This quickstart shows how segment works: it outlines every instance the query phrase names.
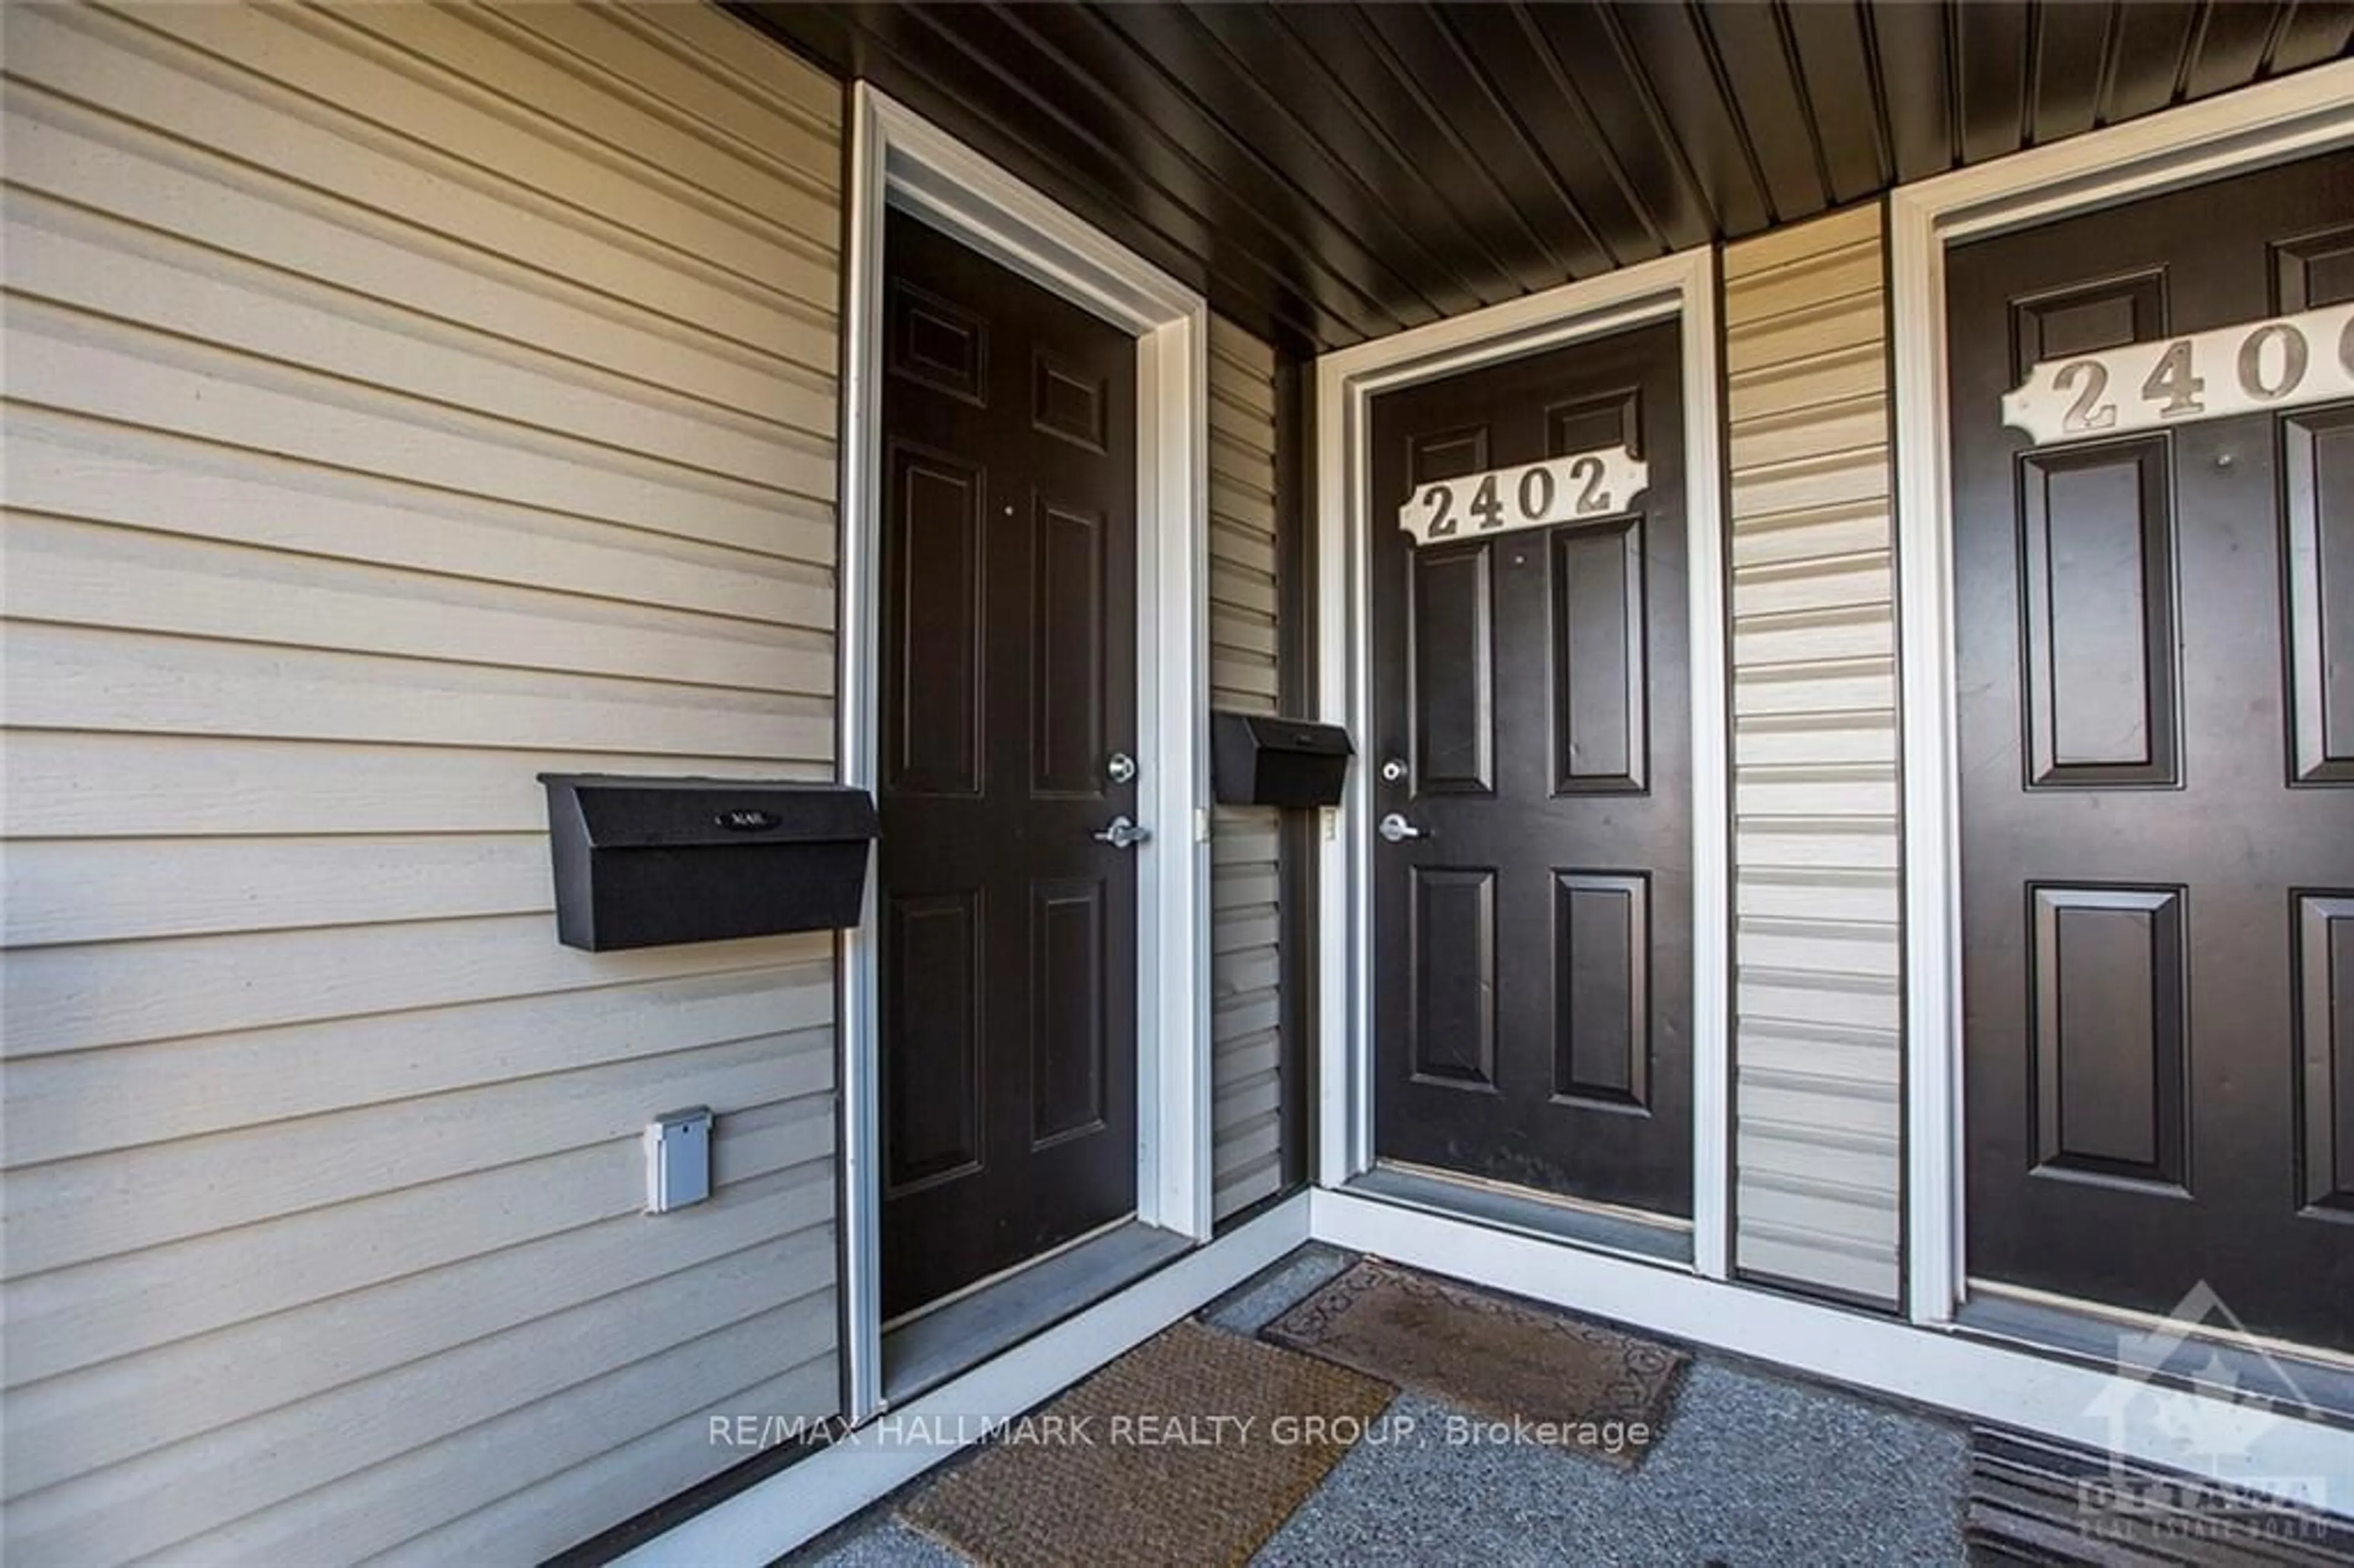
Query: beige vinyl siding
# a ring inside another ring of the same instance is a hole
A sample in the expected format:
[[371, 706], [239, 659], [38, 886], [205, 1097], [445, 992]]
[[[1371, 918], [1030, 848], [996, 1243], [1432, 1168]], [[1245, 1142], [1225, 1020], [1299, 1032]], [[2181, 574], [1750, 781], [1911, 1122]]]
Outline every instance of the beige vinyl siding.
[[[1281, 1083], [1278, 815], [1273, 808], [1217, 807], [1213, 833], [1214, 1209], [1221, 1218], [1276, 1192], [1281, 1181]], [[1211, 646], [1213, 704], [1220, 708], [1262, 714], [1277, 712], [1278, 684], [1275, 425], [1276, 363], [1273, 348], [1222, 318], [1212, 317], [1209, 356]]]
[[1803, 224], [1726, 250], [1724, 294], [1732, 498], [1736, 1018], [1736, 1265], [1741, 1271], [1892, 1304], [1899, 1297], [1901, 1074], [1896, 677], [1881, 214], [1876, 206]]
[[[707, 1442], [710, 1413], [830, 1414], [837, 1405], [833, 946], [823, 935], [590, 956], [556, 943], [541, 770], [831, 776], [832, 758], [840, 89], [711, 6], [0, 7], [5, 50], [5, 1536], [10, 1563], [535, 1561], [668, 1497], [743, 1457]], [[654, 1113], [701, 1102], [717, 1110], [711, 1202], [646, 1217], [638, 1130]]]

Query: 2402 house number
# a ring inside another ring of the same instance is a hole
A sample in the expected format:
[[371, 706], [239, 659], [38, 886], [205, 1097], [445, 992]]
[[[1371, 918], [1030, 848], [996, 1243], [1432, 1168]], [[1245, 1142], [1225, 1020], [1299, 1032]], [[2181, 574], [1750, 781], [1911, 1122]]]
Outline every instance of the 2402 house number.
[[2346, 304], [2191, 334], [2040, 362], [2003, 400], [2004, 421], [2041, 445], [2117, 434], [2197, 420], [2354, 397], [2354, 304]]
[[1414, 489], [1399, 510], [1399, 525], [1423, 546], [1458, 538], [1606, 516], [1625, 512], [1648, 484], [1648, 466], [1624, 445], [1429, 482]]

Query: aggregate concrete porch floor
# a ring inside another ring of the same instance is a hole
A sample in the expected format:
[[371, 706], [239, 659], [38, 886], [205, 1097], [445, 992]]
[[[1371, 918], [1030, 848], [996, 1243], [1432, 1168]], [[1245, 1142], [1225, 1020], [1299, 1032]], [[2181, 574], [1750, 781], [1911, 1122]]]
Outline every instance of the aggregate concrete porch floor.
[[[1965, 1563], [1961, 1520], [1967, 1470], [1967, 1438], [1959, 1425], [1699, 1354], [1688, 1372], [1660, 1439], [1632, 1473], [1548, 1446], [1465, 1446], [1444, 1439], [1449, 1407], [1408, 1391], [1396, 1396], [1389, 1414], [1416, 1417], [1410, 1440], [1353, 1446], [1257, 1552], [1255, 1564], [1672, 1564], [1701, 1568], [1794, 1563]], [[960, 1568], [962, 1555], [897, 1520], [894, 1497], [825, 1535], [789, 1561], [833, 1568]], [[1279, 1262], [1200, 1314], [1204, 1323], [1249, 1336], [1346, 1267], [1351, 1256], [1314, 1244]]]

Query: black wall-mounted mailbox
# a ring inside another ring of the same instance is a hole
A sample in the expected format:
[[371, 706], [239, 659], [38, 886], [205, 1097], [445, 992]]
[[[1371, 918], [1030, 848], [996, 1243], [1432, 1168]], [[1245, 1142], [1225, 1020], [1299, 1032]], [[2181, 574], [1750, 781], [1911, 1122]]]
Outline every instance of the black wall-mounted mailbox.
[[546, 774], [559, 939], [567, 946], [599, 951], [850, 927], [858, 922], [870, 842], [876, 834], [876, 812], [867, 791], [834, 785], [709, 779]]
[[1211, 716], [1214, 781], [1217, 799], [1223, 803], [1314, 807], [1339, 804], [1352, 747], [1341, 726], [1273, 716], [1217, 712]]

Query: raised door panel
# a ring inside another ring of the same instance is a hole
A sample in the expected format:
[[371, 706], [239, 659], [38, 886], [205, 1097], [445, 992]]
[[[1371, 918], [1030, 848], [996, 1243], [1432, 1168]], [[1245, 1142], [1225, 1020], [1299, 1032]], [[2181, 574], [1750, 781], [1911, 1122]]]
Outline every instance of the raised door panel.
[[1099, 453], [1106, 450], [1108, 391], [1102, 379], [1043, 347], [1034, 352], [1033, 368], [1033, 425], [1037, 429]]
[[[1485, 543], [1414, 552], [1410, 556], [1414, 695], [1414, 779], [1419, 790], [1450, 793], [1482, 793], [1493, 789], [1493, 557]], [[1484, 471], [1490, 464], [1490, 429], [1483, 423], [1419, 434], [1412, 441], [1407, 459], [1408, 483], [1415, 486]]]
[[1494, 563], [1491, 545], [1485, 542], [1437, 550], [1417, 550], [1411, 558], [1413, 635], [1414, 777], [1419, 792], [1477, 795], [1494, 788]]
[[1557, 870], [1553, 874], [1555, 1097], [1604, 1106], [1640, 1110], [1649, 1104], [1650, 938], [1647, 877], [1635, 874]]
[[1099, 794], [1105, 755], [1106, 586], [1103, 518], [1096, 512], [1040, 499], [1035, 504], [1034, 536], [1035, 642], [1032, 661], [1032, 790], [1039, 796], [1092, 796]]
[[2281, 242], [2274, 246], [2275, 309], [2283, 314], [2338, 304], [2354, 298], [2354, 225], [2345, 225]]
[[1033, 888], [1031, 916], [1033, 1032], [1031, 1138], [1035, 1150], [1103, 1125], [1108, 1041], [1106, 1005], [1104, 884], [1097, 878], [1069, 878], [1038, 882]]
[[982, 999], [983, 904], [978, 890], [893, 898], [888, 910], [890, 1008], [896, 1048], [887, 1061], [887, 1189], [903, 1192], [976, 1171], [987, 1161], [981, 1112], [983, 1105]]
[[1549, 553], [1553, 626], [1552, 716], [1555, 794], [1641, 794], [1647, 786], [1649, 745], [1644, 524], [1639, 515], [1606, 523], [1555, 530]]
[[1544, 412], [1544, 438], [1546, 456], [1558, 457], [1624, 444], [1639, 452], [1642, 408], [1639, 388], [1629, 387], [1551, 403]]
[[2032, 889], [2031, 1031], [2036, 1170], [2181, 1187], [2185, 1183], [2186, 1043], [2184, 927], [2180, 890], [2042, 886]]
[[889, 453], [888, 503], [897, 512], [886, 592], [885, 634], [893, 640], [896, 677], [888, 709], [893, 720], [886, 739], [886, 789], [907, 793], [973, 796], [982, 792], [982, 692], [985, 669], [982, 558], [986, 477], [977, 467], [908, 444], [894, 443]]
[[2158, 271], [2142, 271], [2121, 277], [2070, 287], [2016, 300], [2010, 305], [2012, 353], [2011, 380], [2016, 383], [2039, 361], [2090, 353], [2158, 337], [2168, 329], [2164, 277]]
[[886, 329], [886, 361], [891, 372], [977, 406], [985, 407], [988, 399], [989, 340], [987, 323], [978, 316], [912, 283], [896, 279], [890, 286]]
[[1490, 429], [1484, 423], [1420, 434], [1413, 440], [1408, 458], [1409, 484], [1413, 486], [1481, 471], [1490, 466]]
[[2285, 552], [2288, 591], [2291, 774], [2297, 784], [2354, 785], [2354, 407], [2340, 406], [2283, 418]]
[[2174, 784], [2179, 779], [2180, 722], [2177, 694], [2173, 547], [2166, 440], [2157, 439], [2034, 455], [2020, 463], [2021, 643], [2030, 788]]
[[2302, 1165], [2301, 1199], [2306, 1208], [2354, 1220], [2354, 892], [2301, 895], [2296, 901], [2296, 1030], [2299, 1037]]
[[1496, 1040], [1496, 980], [1495, 874], [1490, 870], [1416, 867], [1412, 874], [1409, 968], [1413, 995], [1412, 1071], [1416, 1080], [1472, 1089], [1495, 1086]]

